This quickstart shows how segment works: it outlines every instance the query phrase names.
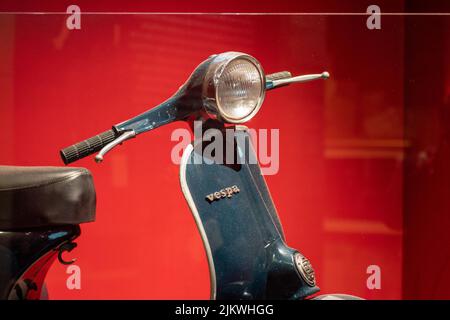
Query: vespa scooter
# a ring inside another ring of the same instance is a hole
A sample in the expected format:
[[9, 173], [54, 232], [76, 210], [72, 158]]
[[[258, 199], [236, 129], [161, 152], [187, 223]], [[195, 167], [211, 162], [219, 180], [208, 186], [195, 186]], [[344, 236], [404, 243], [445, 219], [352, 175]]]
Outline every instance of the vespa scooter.
[[[116, 146], [143, 133], [175, 121], [187, 121], [193, 130], [196, 120], [202, 123], [201, 133], [184, 151], [180, 167], [180, 184], [202, 238], [209, 266], [212, 299], [304, 299], [318, 293], [314, 271], [309, 260], [297, 250], [287, 246], [280, 221], [258, 163], [248, 160], [256, 158], [247, 129], [243, 124], [253, 118], [261, 107], [267, 91], [295, 83], [328, 78], [328, 72], [294, 77], [287, 71], [266, 75], [258, 61], [250, 55], [237, 52], [227, 52], [210, 56], [196, 68], [184, 85], [168, 100], [144, 113], [114, 126], [110, 130], [61, 150], [60, 154], [65, 165], [97, 152], [95, 159], [98, 163]], [[71, 250], [77, 245], [72, 241], [81, 233], [78, 224], [95, 220], [95, 192], [90, 173], [83, 168], [34, 167], [1, 167], [0, 198], [0, 262], [0, 299], [35, 299], [41, 297], [44, 279], [48, 269], [57, 256], [61, 263], [72, 263], [63, 259], [62, 252]], [[204, 152], [213, 141], [202, 139], [203, 133], [213, 129], [225, 136], [225, 131], [233, 130], [232, 139], [222, 139], [224, 153], [220, 155]], [[325, 295], [315, 299], [352, 299], [356, 297], [344, 295]]]

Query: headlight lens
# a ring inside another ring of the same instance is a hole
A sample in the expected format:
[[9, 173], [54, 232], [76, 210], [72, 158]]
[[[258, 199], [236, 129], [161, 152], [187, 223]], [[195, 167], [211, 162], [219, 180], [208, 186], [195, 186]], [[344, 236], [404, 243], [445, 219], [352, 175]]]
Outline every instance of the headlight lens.
[[260, 104], [263, 93], [263, 86], [262, 75], [256, 65], [246, 59], [238, 58], [227, 64], [219, 78], [217, 84], [217, 92], [218, 106], [223, 116], [230, 119], [237, 120], [243, 119], [250, 115]]
[[242, 123], [251, 119], [257, 112], [261, 106], [265, 96], [265, 75], [261, 66], [257, 60], [248, 54], [237, 52], [226, 52], [209, 57], [212, 59], [208, 66], [203, 82], [202, 97], [203, 105], [208, 116], [215, 118], [227, 123]]

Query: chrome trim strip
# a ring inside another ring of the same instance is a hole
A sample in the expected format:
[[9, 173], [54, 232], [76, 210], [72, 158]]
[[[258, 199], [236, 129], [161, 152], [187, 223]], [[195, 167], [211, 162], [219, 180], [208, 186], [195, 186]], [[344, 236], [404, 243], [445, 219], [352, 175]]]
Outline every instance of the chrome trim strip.
[[210, 298], [215, 301], [216, 298], [216, 276], [212, 254], [211, 250], [206, 233], [204, 229], [203, 224], [198, 212], [186, 181], [186, 167], [190, 156], [193, 150], [192, 144], [189, 144], [185, 150], [182, 156], [180, 167], [180, 182], [183, 193], [191, 211], [193, 215], [198, 229], [200, 233], [207, 256], [209, 268], [210, 276]]

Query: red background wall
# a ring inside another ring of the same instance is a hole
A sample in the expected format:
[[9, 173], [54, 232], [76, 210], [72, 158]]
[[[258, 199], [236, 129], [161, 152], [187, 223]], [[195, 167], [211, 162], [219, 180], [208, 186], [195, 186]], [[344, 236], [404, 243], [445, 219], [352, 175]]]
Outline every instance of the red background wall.
[[[322, 292], [344, 292], [370, 298], [426, 297], [420, 285], [408, 286], [420, 270], [408, 269], [420, 260], [412, 252], [414, 247], [427, 245], [420, 230], [423, 207], [410, 217], [404, 207], [415, 208], [415, 191], [404, 187], [404, 178], [415, 180], [416, 165], [405, 166], [405, 156], [416, 157], [417, 153], [406, 151], [415, 146], [420, 153], [427, 144], [416, 146], [415, 128], [404, 130], [407, 77], [420, 78], [421, 73], [409, 74], [408, 69], [418, 64], [406, 49], [405, 20], [402, 16], [383, 16], [381, 30], [367, 30], [365, 16], [293, 15], [289, 16], [171, 15], [82, 15], [82, 30], [68, 31], [65, 26], [66, 15], [38, 15], [0, 14], [0, 124], [2, 128], [0, 163], [14, 165], [61, 165], [58, 149], [100, 132], [163, 101], [181, 85], [198, 63], [213, 53], [233, 50], [252, 54], [261, 62], [267, 73], [288, 69], [295, 74], [328, 71], [333, 75], [330, 80], [285, 88], [269, 93], [261, 111], [247, 126], [254, 128], [280, 128], [280, 172], [266, 178], [283, 224], [289, 245], [302, 251], [313, 262]], [[209, 290], [207, 262], [196, 226], [179, 188], [178, 169], [170, 160], [172, 130], [187, 125], [175, 123], [142, 136], [117, 149], [99, 166], [90, 157], [75, 164], [92, 170], [98, 196], [97, 221], [83, 226], [78, 248], [70, 255], [77, 258], [82, 272], [82, 290], [67, 290], [65, 266], [54, 264], [48, 276], [49, 297], [57, 299], [131, 298], [146, 299], [208, 299]], [[260, 7], [234, 1], [209, 7], [202, 3], [180, 5], [173, 2], [157, 3], [137, 1], [126, 4], [78, 1], [82, 11], [230, 11], [365, 12], [369, 2], [343, 2], [299, 3], [290, 8], [288, 2], [262, 2]], [[64, 11], [70, 3], [49, 1], [37, 4], [30, 2], [2, 4], [1, 11]], [[381, 290], [368, 290], [366, 268], [374, 264], [381, 267], [382, 285]], [[377, 1], [385, 13], [405, 11], [403, 1]], [[447, 296], [449, 290], [439, 289], [434, 297]], [[434, 36], [435, 32], [422, 32], [423, 40]], [[415, 59], [434, 58], [431, 52]], [[415, 233], [405, 238], [405, 227]], [[445, 256], [438, 261], [445, 266], [447, 260]], [[442, 19], [440, 27], [449, 29]], [[441, 180], [440, 187], [449, 187]], [[419, 52], [420, 45], [413, 42]]]

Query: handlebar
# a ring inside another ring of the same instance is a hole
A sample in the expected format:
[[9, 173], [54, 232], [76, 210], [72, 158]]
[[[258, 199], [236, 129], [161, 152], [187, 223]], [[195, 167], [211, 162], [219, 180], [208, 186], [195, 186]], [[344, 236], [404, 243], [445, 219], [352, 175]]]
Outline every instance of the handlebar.
[[115, 140], [119, 135], [117, 132], [112, 129], [95, 136], [65, 148], [60, 151], [60, 154], [62, 159], [66, 165], [73, 162], [90, 155], [100, 150], [105, 146]]
[[[160, 105], [147, 111], [140, 115], [114, 126], [111, 130], [106, 131], [88, 139], [65, 148], [60, 151], [61, 158], [66, 165], [97, 152], [101, 152], [94, 158], [98, 162], [103, 161], [103, 156], [113, 148], [126, 140], [133, 138], [139, 134], [156, 128], [162, 125], [178, 120], [185, 119], [189, 112], [197, 110], [184, 109], [179, 106], [184, 103], [177, 92], [172, 98], [167, 100]], [[305, 82], [318, 79], [325, 79], [329, 77], [328, 71], [320, 74], [313, 74], [293, 77], [291, 73], [287, 71], [284, 71], [266, 75], [265, 89], [270, 90], [294, 83]]]
[[291, 72], [287, 71], [282, 71], [278, 72], [266, 75], [266, 81], [273, 81], [283, 79], [291, 78], [292, 76]]
[[286, 71], [283, 71], [266, 76], [266, 90], [270, 90], [276, 88], [288, 85], [292, 83], [300, 83], [307, 82], [320, 79], [328, 79], [330, 75], [328, 72], [323, 72], [320, 74], [311, 74], [292, 77], [290, 73]]
[[[266, 89], [269, 90], [274, 88], [272, 85], [273, 82], [277, 80], [288, 79], [292, 77], [292, 76], [291, 72], [287, 71], [280, 71], [282, 72], [278, 72], [266, 75]], [[282, 86], [286, 86], [289, 84], [285, 84]]]

